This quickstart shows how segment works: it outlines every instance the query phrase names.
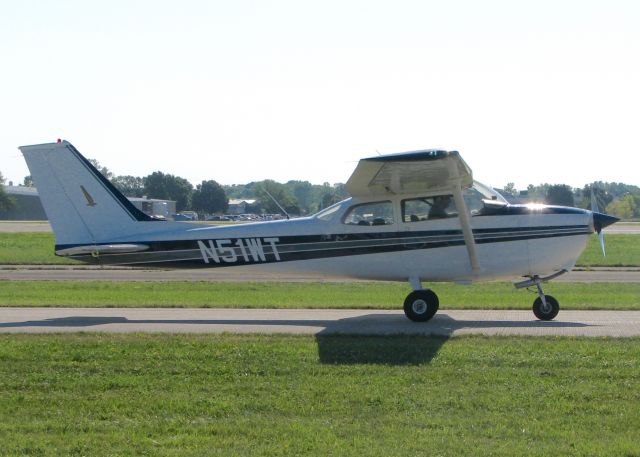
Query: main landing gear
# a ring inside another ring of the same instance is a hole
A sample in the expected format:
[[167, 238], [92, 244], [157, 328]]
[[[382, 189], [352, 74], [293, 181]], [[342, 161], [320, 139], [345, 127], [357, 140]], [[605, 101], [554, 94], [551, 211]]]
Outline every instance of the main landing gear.
[[414, 290], [406, 298], [404, 302], [404, 310], [406, 317], [415, 322], [425, 322], [431, 319], [436, 313], [439, 307], [439, 300], [436, 294], [431, 289], [422, 289], [420, 280], [416, 278], [410, 278], [410, 282]]
[[429, 320], [437, 313], [439, 306], [439, 300], [436, 294], [431, 289], [422, 289], [411, 292], [406, 298], [404, 302], [404, 311], [406, 316], [411, 320], [417, 322], [424, 322]]
[[553, 296], [544, 294], [541, 284], [557, 277], [567, 272], [566, 270], [561, 270], [549, 276], [542, 278], [536, 275], [530, 277], [530, 279], [514, 284], [517, 289], [527, 287], [536, 286], [538, 295], [533, 304], [532, 310], [534, 314], [538, 319], [548, 321], [554, 319], [557, 315], [559, 311], [559, 303]]

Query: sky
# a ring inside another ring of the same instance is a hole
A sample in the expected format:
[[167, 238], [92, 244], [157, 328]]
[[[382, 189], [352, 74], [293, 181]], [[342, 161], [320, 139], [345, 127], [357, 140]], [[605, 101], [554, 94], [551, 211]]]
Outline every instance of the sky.
[[194, 185], [211, 178], [222, 184], [246, 183], [263, 179], [306, 180], [316, 184], [345, 182], [361, 157], [431, 148], [459, 151], [477, 179], [498, 188], [512, 181], [519, 190], [530, 184], [553, 183], [578, 187], [596, 180], [640, 185], [640, 3], [635, 0], [423, 1], [271, 1], [23, 0], [3, 3], [0, 18], [0, 170], [7, 180], [20, 183], [29, 172], [17, 147], [65, 139], [118, 175], [146, 176], [156, 170], [184, 177]]

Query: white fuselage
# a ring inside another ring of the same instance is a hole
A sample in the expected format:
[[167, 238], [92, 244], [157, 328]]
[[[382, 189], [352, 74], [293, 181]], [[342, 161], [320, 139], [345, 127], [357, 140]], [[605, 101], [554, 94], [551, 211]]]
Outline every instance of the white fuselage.
[[146, 252], [76, 257], [85, 260], [108, 264], [197, 267], [231, 267], [239, 269], [349, 277], [367, 279], [404, 281], [411, 277], [426, 281], [447, 281], [464, 282], [518, 278], [524, 276], [550, 274], [556, 271], [571, 269], [586, 245], [588, 236], [593, 230], [591, 212], [582, 210], [550, 207], [508, 207], [514, 214], [472, 215], [471, 224], [475, 238], [479, 269], [473, 271], [458, 217], [429, 220], [407, 221], [402, 212], [402, 199], [390, 199], [393, 213], [385, 225], [355, 225], [345, 223], [344, 217], [353, 208], [369, 202], [363, 199], [346, 199], [326, 214], [292, 220], [225, 226], [212, 226], [188, 223], [156, 222], [142, 222], [138, 233], [109, 241], [113, 243], [146, 243], [152, 247]]

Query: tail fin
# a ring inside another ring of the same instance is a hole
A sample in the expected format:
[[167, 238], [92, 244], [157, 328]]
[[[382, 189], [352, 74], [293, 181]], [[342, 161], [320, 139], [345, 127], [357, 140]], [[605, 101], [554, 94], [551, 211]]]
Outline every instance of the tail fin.
[[56, 245], [74, 245], [107, 242], [128, 232], [135, 232], [137, 222], [154, 220], [137, 208], [124, 196], [84, 157], [67, 140], [62, 142], [20, 147], [37, 188], [42, 203], [56, 236]]

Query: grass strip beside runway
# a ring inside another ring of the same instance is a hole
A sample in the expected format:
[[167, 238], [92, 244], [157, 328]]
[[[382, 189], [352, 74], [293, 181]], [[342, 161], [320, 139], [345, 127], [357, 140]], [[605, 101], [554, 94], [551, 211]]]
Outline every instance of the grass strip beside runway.
[[[270, 282], [166, 282], [46, 281], [1, 281], [0, 286], [0, 306], [119, 307], [213, 307], [266, 308], [315, 308], [400, 309], [405, 297], [410, 291], [408, 285], [401, 283], [316, 283], [298, 282], [292, 283]], [[510, 282], [473, 284], [469, 286], [441, 283], [429, 284], [440, 297], [440, 307], [450, 309], [530, 309], [537, 294], [526, 290], [516, 290]], [[545, 293], [555, 296], [560, 302], [562, 309], [582, 309], [635, 310], [640, 309], [640, 283], [552, 283], [545, 284]]]
[[53, 233], [29, 232], [0, 232], [0, 264], [13, 265], [26, 265], [30, 264], [41, 265], [58, 265], [81, 264], [81, 263], [67, 258], [55, 256], [54, 251], [55, 242]]
[[[82, 263], [62, 257], [55, 257], [54, 252], [54, 238], [52, 233], [0, 233], [0, 264], [15, 265], [25, 265], [36, 264], [40, 265], [59, 264], [80, 264]], [[617, 234], [619, 235], [607, 235], [606, 240], [607, 256], [603, 257], [598, 239], [594, 236], [590, 237], [587, 247], [577, 263], [578, 266], [640, 266], [640, 237], [636, 235]]]
[[396, 456], [429, 455], [521, 456], [536, 455], [640, 455], [637, 432], [640, 425], [640, 339], [516, 338], [459, 337], [455, 338], [406, 337], [179, 335], [0, 335], [0, 455], [136, 455], [179, 456], [223, 455]]
[[605, 235], [605, 244], [606, 256], [603, 256], [602, 249], [600, 242], [595, 236], [591, 236], [585, 250], [577, 261], [577, 266], [583, 267], [600, 266], [609, 266], [613, 267], [628, 266], [640, 266], [640, 238], [638, 235], [626, 234], [619, 234], [615, 235]]

